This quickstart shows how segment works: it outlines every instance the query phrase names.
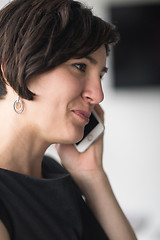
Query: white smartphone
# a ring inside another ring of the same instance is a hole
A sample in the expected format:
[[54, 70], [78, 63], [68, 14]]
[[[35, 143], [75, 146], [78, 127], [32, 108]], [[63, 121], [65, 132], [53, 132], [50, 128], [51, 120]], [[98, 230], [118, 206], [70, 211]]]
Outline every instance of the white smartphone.
[[84, 135], [82, 139], [78, 143], [74, 144], [74, 145], [79, 152], [84, 152], [99, 136], [103, 133], [104, 129], [105, 128], [103, 123], [100, 118], [94, 110], [93, 109], [91, 116], [90, 115], [90, 120], [88, 124], [85, 127], [84, 131]]

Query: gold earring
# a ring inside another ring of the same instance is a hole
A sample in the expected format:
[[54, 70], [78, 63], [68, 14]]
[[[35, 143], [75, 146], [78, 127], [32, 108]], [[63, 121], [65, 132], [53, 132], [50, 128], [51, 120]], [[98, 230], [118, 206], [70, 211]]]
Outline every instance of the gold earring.
[[14, 109], [14, 110], [17, 114], [21, 114], [23, 112], [24, 108], [24, 106], [22, 100], [21, 101], [19, 95], [16, 101], [15, 101], [13, 105]]

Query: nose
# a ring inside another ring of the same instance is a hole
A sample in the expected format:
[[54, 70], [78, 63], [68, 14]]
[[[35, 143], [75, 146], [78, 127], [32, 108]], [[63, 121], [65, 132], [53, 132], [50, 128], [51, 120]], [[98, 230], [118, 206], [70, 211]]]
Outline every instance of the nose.
[[97, 104], [103, 101], [104, 97], [104, 95], [102, 87], [101, 81], [99, 77], [95, 77], [93, 78], [89, 80], [89, 79], [87, 80], [83, 91], [82, 96], [85, 100], [86, 101], [90, 103], [91, 104]]

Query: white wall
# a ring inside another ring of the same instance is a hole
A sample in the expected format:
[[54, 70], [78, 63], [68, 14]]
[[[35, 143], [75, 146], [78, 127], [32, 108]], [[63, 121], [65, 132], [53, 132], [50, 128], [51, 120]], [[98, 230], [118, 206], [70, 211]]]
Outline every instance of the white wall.
[[[116, 91], [110, 86], [113, 79], [112, 74], [112, 70], [111, 57], [109, 61], [110, 72], [104, 81], [105, 99], [102, 105], [106, 114], [106, 124], [104, 148], [104, 167], [109, 177], [114, 191], [122, 207], [131, 221], [136, 230], [137, 234], [139, 240], [160, 240], [160, 189], [159, 191], [160, 177], [159, 173], [160, 165], [160, 89], [137, 90]], [[118, 2], [119, 4], [135, 2], [139, 3], [143, 2], [147, 3], [153, 0], [100, 0], [85, 0], [83, 1], [93, 7], [96, 14], [104, 18], [105, 14], [104, 8], [111, 2], [112, 4]], [[5, 0], [1, 0], [0, 7], [4, 6], [9, 1]], [[56, 155], [54, 150], [51, 147], [48, 151], [49, 154]]]

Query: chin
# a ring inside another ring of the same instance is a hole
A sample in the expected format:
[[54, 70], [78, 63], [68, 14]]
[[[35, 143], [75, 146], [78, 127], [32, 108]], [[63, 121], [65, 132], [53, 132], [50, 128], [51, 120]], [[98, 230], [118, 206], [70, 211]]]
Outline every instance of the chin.
[[75, 127], [77, 128], [73, 127], [75, 128], [66, 128], [65, 130], [59, 131], [59, 132], [56, 137], [55, 137], [54, 133], [51, 140], [53, 141], [51, 142], [56, 142], [62, 144], [74, 144], [78, 142], [83, 138], [84, 134], [84, 126], [83, 128], [81, 127]]
[[68, 135], [68, 139], [67, 143], [70, 144], [74, 144], [78, 142], [83, 138], [84, 134], [84, 130], [82, 131], [83, 130], [80, 131], [72, 134], [71, 131]]

